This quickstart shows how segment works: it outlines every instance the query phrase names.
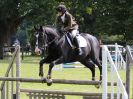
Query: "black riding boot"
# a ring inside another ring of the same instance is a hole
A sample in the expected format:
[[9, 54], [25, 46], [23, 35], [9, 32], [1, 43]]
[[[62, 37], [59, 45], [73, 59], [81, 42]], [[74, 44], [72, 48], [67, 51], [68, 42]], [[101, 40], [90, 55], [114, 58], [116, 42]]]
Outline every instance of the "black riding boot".
[[80, 47], [79, 48], [79, 44], [76, 36], [74, 39], [74, 41], [75, 45], [78, 51], [78, 54], [81, 55], [82, 55], [82, 51]]
[[73, 45], [73, 39], [70, 33], [67, 33], [67, 35]]

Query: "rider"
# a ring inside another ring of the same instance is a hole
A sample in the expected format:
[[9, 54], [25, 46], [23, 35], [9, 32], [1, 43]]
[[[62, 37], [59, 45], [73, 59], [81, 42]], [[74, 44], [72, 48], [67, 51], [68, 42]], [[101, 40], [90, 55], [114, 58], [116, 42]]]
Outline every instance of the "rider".
[[71, 33], [71, 36], [73, 37], [70, 38], [69, 36], [70, 39], [72, 38], [74, 42], [75, 42], [75, 45], [78, 51], [79, 55], [83, 54], [82, 53], [82, 51], [80, 47], [79, 46], [78, 39], [77, 41], [77, 36], [79, 33], [78, 29], [78, 25], [75, 20], [75, 19], [67, 10], [65, 6], [66, 5], [60, 4], [56, 9], [58, 13], [58, 15], [56, 21], [56, 25], [58, 30], [62, 32], [66, 32]]

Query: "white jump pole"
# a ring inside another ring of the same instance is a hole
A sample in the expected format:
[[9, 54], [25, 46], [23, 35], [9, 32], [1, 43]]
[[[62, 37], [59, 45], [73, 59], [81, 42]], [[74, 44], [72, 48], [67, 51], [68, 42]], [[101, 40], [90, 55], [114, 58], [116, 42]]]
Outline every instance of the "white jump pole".
[[[17, 45], [17, 50], [18, 48], [16, 59], [16, 77], [20, 77], [20, 70], [21, 62], [20, 51], [20, 47], [21, 46]], [[16, 84], [16, 99], [20, 99], [20, 81], [17, 81]]]
[[103, 75], [102, 82], [102, 99], [107, 99], [107, 55], [106, 46], [103, 46], [102, 49], [102, 68], [103, 66], [102, 71], [102, 77]]

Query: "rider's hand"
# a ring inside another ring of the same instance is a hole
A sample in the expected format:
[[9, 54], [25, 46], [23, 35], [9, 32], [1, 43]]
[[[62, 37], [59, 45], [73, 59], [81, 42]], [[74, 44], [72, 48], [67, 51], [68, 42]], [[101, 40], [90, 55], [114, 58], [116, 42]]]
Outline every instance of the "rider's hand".
[[67, 32], [67, 30], [68, 29], [64, 28], [64, 31]]
[[63, 32], [64, 32], [64, 28], [59, 29]]

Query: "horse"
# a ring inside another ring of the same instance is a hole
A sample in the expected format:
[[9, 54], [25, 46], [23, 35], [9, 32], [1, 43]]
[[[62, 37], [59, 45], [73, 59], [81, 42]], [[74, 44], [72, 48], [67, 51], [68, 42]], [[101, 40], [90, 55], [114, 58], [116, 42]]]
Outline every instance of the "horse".
[[100, 71], [100, 82], [102, 79], [102, 67], [101, 63], [99, 59], [100, 51], [100, 46], [99, 42], [96, 37], [93, 36], [89, 34], [85, 33], [80, 33], [80, 34], [87, 42], [87, 46], [81, 48], [82, 52], [83, 52], [82, 55], [79, 55], [75, 49], [71, 47], [69, 43], [68, 42], [67, 37], [67, 33], [60, 35], [61, 34], [57, 32], [56, 28], [50, 27], [40, 26], [40, 28], [38, 28], [34, 27], [36, 31], [36, 52], [41, 52], [41, 48], [42, 49], [46, 52], [47, 52], [47, 56], [43, 59], [40, 62], [39, 76], [42, 77], [44, 76], [43, 69], [43, 64], [45, 63], [49, 63], [49, 68], [48, 73], [46, 78], [47, 80], [47, 84], [50, 85], [52, 84], [52, 79], [51, 72], [52, 74], [52, 69], [55, 65], [63, 63], [67, 63], [79, 61], [82, 64], [91, 70], [92, 76], [92, 80], [95, 80], [95, 64], [97, 65]]

